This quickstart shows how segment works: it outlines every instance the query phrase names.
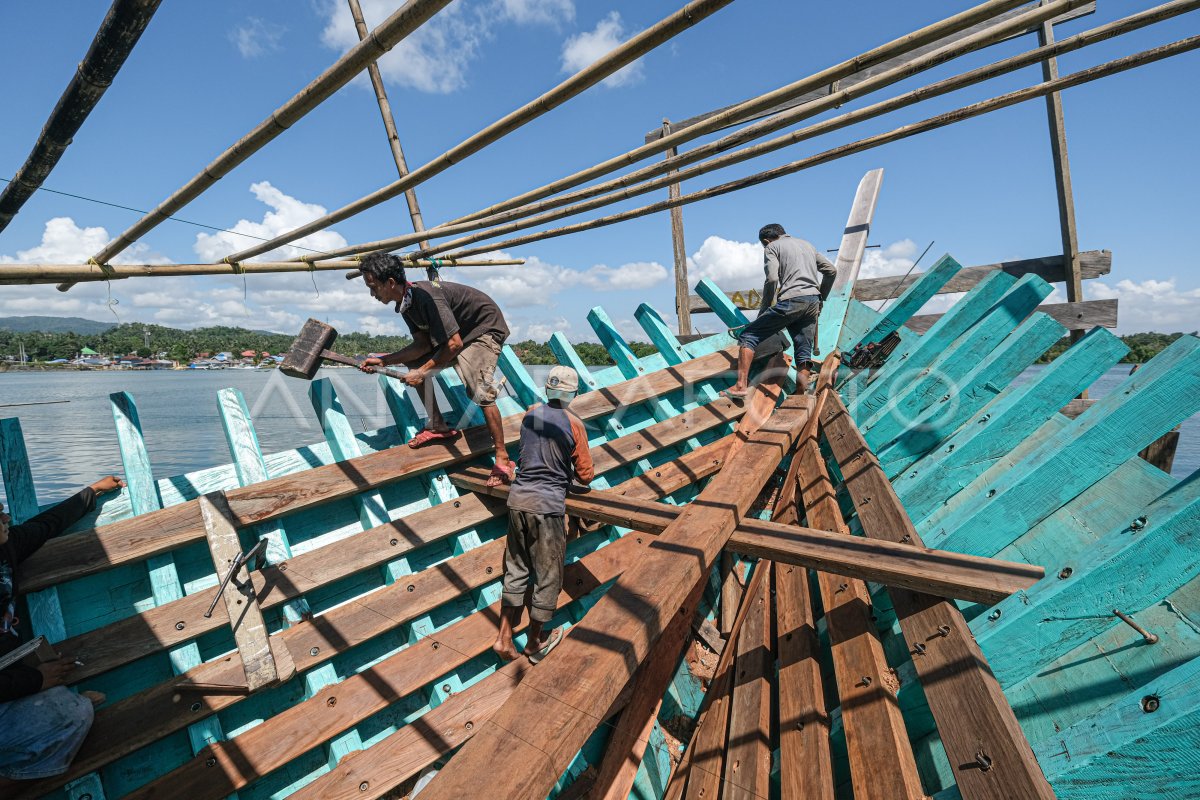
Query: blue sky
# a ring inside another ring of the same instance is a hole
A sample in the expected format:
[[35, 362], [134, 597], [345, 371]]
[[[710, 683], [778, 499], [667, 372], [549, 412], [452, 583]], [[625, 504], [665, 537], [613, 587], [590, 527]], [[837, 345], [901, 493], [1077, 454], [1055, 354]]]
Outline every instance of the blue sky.
[[[822, 248], [836, 247], [858, 179], [870, 168], [886, 169], [867, 264], [869, 274], [903, 273], [928, 242], [936, 242], [923, 267], [947, 251], [966, 264], [1048, 255], [1061, 248], [1043, 102], [1035, 101], [684, 209], [685, 234], [694, 274], [715, 277], [727, 288], [750, 288], [759, 281], [761, 255], [753, 241], [759, 225], [775, 220]], [[325, 68], [354, 41], [344, 0], [261, 0], [256, 2], [164, 3], [129, 60], [45, 186], [138, 208], [151, 208]], [[851, 20], [834, 4], [739, 0], [607, 81], [417, 188], [426, 222], [448, 220], [632, 148], [665, 116], [680, 119], [773, 89], [967, 7], [966, 3], [866, 1]], [[1085, 286], [1088, 297], [1121, 297], [1121, 332], [1200, 328], [1200, 276], [1188, 233], [1199, 209], [1195, 90], [1200, 55], [1193, 52], [1064, 93], [1081, 249], [1112, 249], [1113, 274]], [[682, 0], [458, 0], [381, 62], [410, 168], [423, 163], [546, 90], [610, 47], [673, 12]], [[179, 213], [182, 217], [220, 227], [275, 234], [393, 181], [396, 173], [366, 76], [349, 85]], [[220, 323], [292, 332], [310, 314], [348, 329], [399, 331], [398, 318], [337, 273], [317, 276], [318, 293], [308, 275], [124, 281], [100, 284], [58, 293], [51, 287], [0, 287], [0, 315], [49, 314], [194, 326]], [[564, 328], [573, 338], [592, 338], [585, 312], [599, 303], [636, 339], [633, 310], [647, 300], [671, 317], [670, 238], [666, 213], [611, 227], [515, 248], [530, 264], [472, 272], [462, 277], [495, 293], [521, 339]], [[107, 4], [7, 3], [0, 6], [0, 69], [10, 78], [0, 83], [0, 175], [11, 176], [20, 165], [100, 23]], [[0, 236], [0, 261], [80, 262], [137, 218], [127, 211], [41, 192]], [[1039, 81], [1040, 68], [1027, 69], [687, 183], [685, 193], [769, 167]], [[167, 221], [124, 257], [133, 261], [208, 262], [254, 241]], [[1196, 33], [1196, 12], [1060, 58], [1062, 74]], [[370, 240], [411, 230], [402, 197], [320, 233], [315, 247]], [[988, 48], [854, 103], [854, 107], [1033, 47], [1033, 36]], [[1096, 14], [1060, 26], [1060, 38], [1150, 6], [1102, 1]], [[363, 1], [369, 25], [378, 24], [398, 3]], [[696, 318], [701, 329], [718, 327], [710, 316]]]

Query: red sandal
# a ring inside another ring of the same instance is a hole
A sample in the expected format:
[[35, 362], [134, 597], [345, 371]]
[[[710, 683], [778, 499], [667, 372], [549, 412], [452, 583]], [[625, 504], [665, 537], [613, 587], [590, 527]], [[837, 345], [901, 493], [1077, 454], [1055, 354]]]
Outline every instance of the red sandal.
[[415, 449], [422, 447], [439, 440], [449, 442], [456, 440], [461, 436], [461, 431], [454, 429], [450, 429], [446, 431], [439, 431], [428, 429], [424, 429], [407, 442], [409, 447]]

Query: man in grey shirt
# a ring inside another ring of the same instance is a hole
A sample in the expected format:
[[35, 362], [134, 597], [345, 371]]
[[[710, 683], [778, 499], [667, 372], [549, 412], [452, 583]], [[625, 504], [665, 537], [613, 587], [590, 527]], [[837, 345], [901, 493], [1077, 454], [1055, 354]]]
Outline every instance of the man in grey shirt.
[[764, 247], [764, 265], [765, 279], [759, 316], [743, 330], [739, 338], [738, 376], [736, 383], [724, 393], [732, 399], [740, 402], [748, 392], [748, 377], [755, 350], [762, 341], [785, 329], [793, 338], [797, 366], [803, 386], [807, 386], [811, 378], [811, 357], [821, 303], [831, 290], [837, 267], [807, 241], [789, 236], [780, 224], [768, 224], [759, 231], [759, 238]]

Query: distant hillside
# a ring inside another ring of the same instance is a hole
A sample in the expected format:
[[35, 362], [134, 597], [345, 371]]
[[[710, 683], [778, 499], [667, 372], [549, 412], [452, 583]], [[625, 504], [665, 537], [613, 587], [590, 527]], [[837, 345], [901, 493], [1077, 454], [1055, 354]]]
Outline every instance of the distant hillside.
[[21, 333], [37, 332], [56, 333], [75, 333], [83, 335], [92, 335], [102, 333], [114, 327], [116, 322], [103, 322], [75, 317], [23, 316], [0, 318], [0, 329]]

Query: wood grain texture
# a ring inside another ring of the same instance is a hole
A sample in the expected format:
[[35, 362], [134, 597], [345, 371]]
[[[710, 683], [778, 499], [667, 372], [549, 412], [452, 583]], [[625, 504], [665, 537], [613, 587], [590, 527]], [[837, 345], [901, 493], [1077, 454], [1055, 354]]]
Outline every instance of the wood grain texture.
[[768, 795], [771, 763], [771, 706], [774, 657], [772, 650], [772, 618], [770, 612], [771, 561], [759, 561], [754, 570], [764, 572], [763, 578], [756, 592], [745, 597], [749, 607], [745, 624], [738, 638], [722, 796], [730, 800], [748, 800]]
[[[1064, 303], [1052, 303], [1039, 306], [1038, 311], [1046, 314], [1060, 323], [1069, 331], [1088, 331], [1095, 327], [1116, 328], [1118, 321], [1118, 301], [1114, 299], [1106, 299]], [[905, 323], [906, 327], [915, 332], [924, 333], [941, 318], [940, 314], [914, 316]]]
[[[1009, 800], [1013, 798], [1050, 798], [1054, 796], [1007, 701], [961, 613], [952, 603], [908, 590], [888, 590], [906, 641], [913, 652], [913, 663], [920, 678], [957, 783], [964, 797]], [[827, 440], [853, 502], [866, 537], [922, 545], [921, 539], [870, 449], [840, 399], [835, 396], [825, 409], [821, 420]], [[990, 767], [981, 769], [981, 759]]]

